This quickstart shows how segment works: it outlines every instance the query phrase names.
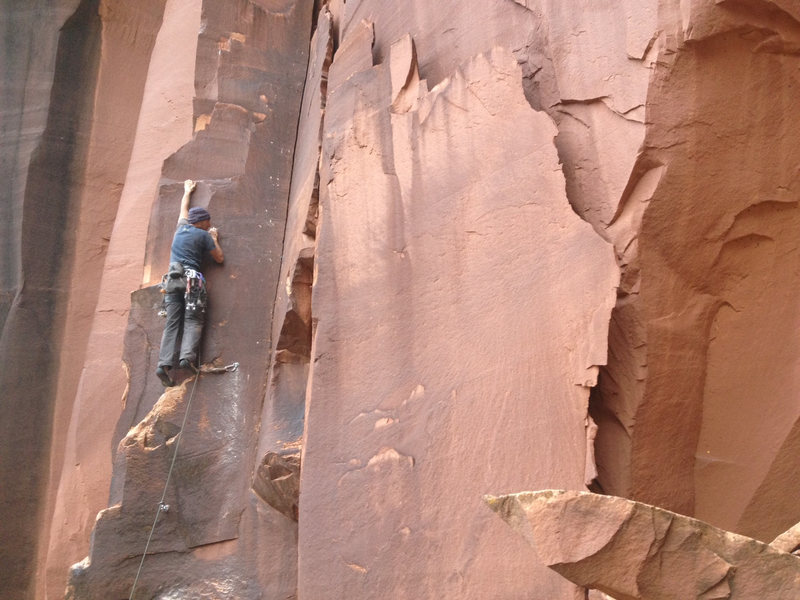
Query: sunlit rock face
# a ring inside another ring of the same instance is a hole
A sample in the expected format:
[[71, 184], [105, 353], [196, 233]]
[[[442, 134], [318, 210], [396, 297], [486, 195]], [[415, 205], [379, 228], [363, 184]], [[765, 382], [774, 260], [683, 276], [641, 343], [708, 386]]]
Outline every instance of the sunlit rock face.
[[[765, 542], [800, 521], [796, 498], [800, 441], [797, 363], [800, 118], [800, 10], [793, 0], [654, 0], [602, 3], [579, 0], [315, 0], [33, 0], [1, 8], [0, 170], [6, 183], [0, 203], [0, 524], [0, 588], [16, 598], [88, 598], [128, 597], [140, 564], [137, 597], [288, 597], [599, 598], [532, 559], [535, 553], [485, 508], [481, 496], [545, 488], [602, 492], [650, 503]], [[198, 180], [192, 203], [209, 209], [225, 250], [226, 264], [206, 268], [211, 300], [198, 380], [183, 372], [167, 394], [153, 374], [161, 329], [159, 291], [185, 178]], [[159, 515], [145, 562], [140, 561], [163, 493], [170, 510]], [[236, 362], [239, 370], [210, 372]]]
[[[470, 594], [520, 595], [524, 583], [513, 576], [526, 552], [508, 554], [482, 551], [515, 543], [492, 525], [477, 499], [484, 489], [559, 480], [581, 488], [586, 475], [588, 391], [605, 351], [603, 339], [618, 277], [611, 247], [569, 208], [553, 139], [556, 129], [548, 116], [529, 107], [521, 87], [521, 72], [512, 54], [499, 48], [469, 61], [430, 91], [418, 75], [413, 42], [408, 37], [391, 46], [385, 63], [372, 67], [372, 25], [363, 23], [350, 44], [345, 39], [330, 68], [321, 175], [320, 220], [313, 305], [316, 322], [300, 498], [300, 596], [348, 597], [371, 579], [396, 578], [398, 588], [411, 597], [449, 597], [468, 589]], [[513, 160], [505, 160], [508, 142], [520, 126], [532, 134], [516, 143]], [[542, 588], [557, 597], [569, 592], [543, 571]], [[545, 371], [531, 371], [531, 364], [553, 361]], [[403, 559], [408, 568], [399, 574], [394, 566]], [[466, 532], [457, 532], [464, 521], [474, 523]], [[447, 576], [460, 568], [460, 578]], [[564, 272], [567, 261], [576, 267]]]

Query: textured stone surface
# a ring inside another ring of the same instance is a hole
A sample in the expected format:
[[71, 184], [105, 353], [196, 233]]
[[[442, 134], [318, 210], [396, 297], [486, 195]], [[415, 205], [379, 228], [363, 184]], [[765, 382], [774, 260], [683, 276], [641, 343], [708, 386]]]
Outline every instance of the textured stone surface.
[[798, 23], [787, 14], [770, 11], [767, 2], [689, 2], [682, 12], [663, 13], [665, 33], [648, 95], [647, 135], [611, 230], [624, 269], [622, 293], [612, 320], [608, 368], [601, 377], [593, 413], [598, 421], [597, 455], [602, 489], [699, 517], [721, 527], [767, 541], [800, 519], [798, 508], [788, 499], [796, 495], [797, 376], [794, 358], [797, 352], [797, 231], [798, 148], [796, 138], [800, 113], [795, 97], [800, 81], [800, 58], [772, 42], [796, 40]]
[[[390, 585], [396, 594], [412, 597], [517, 597], [528, 589], [515, 572], [530, 560], [526, 550], [481, 514], [480, 494], [494, 485], [506, 490], [523, 481], [562, 481], [571, 486], [583, 486], [587, 456], [587, 398], [598, 364], [604, 362], [604, 338], [618, 274], [609, 245], [573, 213], [566, 199], [553, 138], [557, 131], [549, 117], [530, 108], [521, 87], [521, 71], [510, 52], [498, 49], [469, 61], [429, 93], [417, 76], [415, 54], [402, 38], [380, 65], [350, 74], [335, 70], [341, 53], [370, 54], [368, 24], [361, 24], [356, 43], [341, 46], [333, 61], [325, 120], [314, 305], [315, 332], [300, 495], [299, 596], [319, 598], [371, 597]], [[543, 571], [536, 574], [542, 597], [569, 597], [577, 591]], [[520, 128], [531, 134], [516, 141], [512, 161], [505, 145]], [[345, 54], [342, 64], [361, 68], [365, 61]], [[552, 366], [529, 371], [533, 364]], [[565, 261], [576, 267], [564, 272]]]
[[[4, 263], [0, 297], [0, 363], [0, 393], [5, 401], [2, 436], [5, 448], [0, 459], [0, 481], [10, 481], [9, 470], [16, 470], [20, 461], [26, 464], [30, 474], [16, 485], [3, 485], [3, 515], [10, 515], [12, 506], [20, 517], [3, 517], [3, 539], [24, 539], [26, 550], [9, 559], [3, 577], [16, 579], [3, 587], [22, 597], [34, 593], [31, 579], [23, 590], [21, 579], [31, 576], [27, 567], [15, 563], [34, 552], [42, 565], [49, 550], [48, 532], [55, 505], [56, 487], [49, 482], [59, 478], [71, 411], [87, 349], [88, 323], [97, 304], [99, 282], [104, 269], [104, 258], [129, 160], [147, 71], [164, 7], [164, 0], [148, 0], [133, 4], [111, 0], [89, 0], [79, 3], [3, 3], [4, 57], [3, 144], [10, 147], [3, 160], [4, 180], [11, 183], [3, 203]], [[94, 507], [99, 509], [109, 479], [91, 473], [86, 479], [102, 482], [96, 487], [89, 485]], [[80, 534], [85, 536], [92, 509], [73, 517], [84, 522]], [[87, 455], [88, 463], [100, 460], [106, 446]], [[57, 587], [63, 592], [65, 561]], [[40, 576], [37, 598], [44, 593]], [[37, 532], [30, 524], [41, 517]]]
[[[56, 340], [49, 333], [53, 320], [55, 286], [44, 286], [61, 264], [52, 257], [37, 258], [29, 243], [23, 244], [23, 215], [30, 214], [54, 215], [66, 208], [63, 196], [54, 209], [47, 210], [46, 198], [32, 196], [27, 192], [28, 180], [42, 177], [40, 168], [31, 164], [35, 155], [40, 156], [45, 146], [57, 144], [58, 136], [48, 127], [51, 91], [56, 100], [55, 114], [68, 111], [58, 105], [59, 93], [67, 95], [56, 72], [64, 66], [63, 50], [59, 61], [59, 39], [66, 45], [69, 29], [60, 37], [59, 32], [79, 3], [75, 2], [31, 3], [41, 16], [40, 23], [18, 3], [4, 2], [0, 6], [0, 28], [4, 42], [0, 50], [0, 174], [4, 182], [0, 196], [0, 362], [0, 404], [2, 411], [0, 422], [0, 540], [0, 560], [6, 566], [0, 573], [0, 589], [19, 598], [33, 598], [33, 576], [36, 566], [38, 534], [47, 526], [36, 518], [46, 503], [43, 489], [46, 482], [54, 372], [48, 366], [51, 361], [49, 345]], [[66, 154], [74, 148], [74, 139], [57, 148]], [[19, 477], [19, 464], [26, 464], [26, 477]], [[12, 544], [8, 540], [26, 540], [24, 545]], [[39, 373], [35, 381], [26, 375], [32, 372]], [[88, 61], [85, 65], [87, 73], [92, 66]], [[59, 242], [57, 230], [52, 237]], [[58, 218], [48, 219], [51, 226]]]
[[784, 552], [787, 552], [796, 554], [798, 549], [800, 546], [800, 525], [796, 525], [776, 537], [770, 544], [772, 547]]
[[[68, 428], [65, 442], [53, 444], [51, 471], [56, 495], [48, 541], [42, 541], [42, 549], [47, 551], [46, 582], [40, 575], [38, 596], [62, 597], [69, 565], [81, 560], [88, 553], [90, 531], [98, 511], [106, 506], [111, 473], [109, 456], [115, 424], [128, 390], [128, 381], [122, 359], [123, 345], [131, 302], [130, 291], [137, 288], [141, 281], [149, 213], [164, 158], [191, 138], [191, 113], [194, 54], [192, 45], [200, 19], [200, 1], [178, 2], [172, 0], [164, 7], [164, 17], [148, 66], [147, 76], [132, 153], [103, 264], [103, 274], [97, 294], [97, 305], [91, 317], [73, 321], [73, 327], [82, 327], [88, 335], [85, 354], [76, 351], [63, 370], [62, 382], [75, 372], [81, 373], [76, 387], [61, 386], [54, 422]], [[86, 280], [76, 279], [77, 293]], [[150, 395], [158, 395], [158, 389], [151, 386]], [[70, 364], [80, 364], [79, 369], [65, 368]]]
[[800, 548], [800, 524], [796, 524], [791, 528], [778, 536], [770, 543], [772, 547], [784, 552], [788, 552], [797, 554], [798, 548]]
[[576, 584], [604, 592], [619, 600], [683, 600], [691, 598], [743, 600], [756, 598], [787, 599], [797, 598], [800, 593], [800, 558], [755, 540], [715, 528], [703, 522], [630, 500], [581, 492], [547, 490], [487, 498], [488, 505], [532, 545], [543, 563]]
[[[164, 271], [183, 178], [200, 179], [194, 200], [213, 212], [229, 261], [209, 270], [213, 308], [203, 353], [210, 365], [241, 361], [238, 374], [203, 376], [171, 490], [178, 507], [157, 534], [141, 591], [153, 597], [288, 597], [300, 591], [307, 596], [386, 596], [581, 598], [586, 594], [542, 567], [515, 570], [528, 550], [479, 506], [480, 494], [555, 485], [631, 496], [767, 542], [799, 521], [800, 435], [797, 370], [798, 220], [800, 9], [794, 0], [405, 0], [141, 0], [0, 0], [0, 174], [6, 184], [0, 194], [0, 481], [0, 588], [18, 598], [61, 598], [68, 566], [86, 555], [95, 514], [102, 509], [91, 560], [74, 569], [75, 597], [124, 596], [138, 555], [136, 536], [152, 521], [153, 474], [164, 475], [186, 395], [166, 396], [151, 372], [161, 325], [153, 285]], [[397, 570], [409, 557], [434, 556], [422, 567]], [[618, 269], [620, 285], [609, 329], [605, 326]], [[607, 355], [588, 406], [585, 397]]]
[[547, 111], [559, 125], [557, 144], [564, 169], [570, 202], [579, 214], [599, 229], [612, 221], [644, 136], [644, 109], [653, 62], [656, 55], [657, 3], [632, 1], [601, 4], [579, 0], [566, 3], [560, 0], [474, 2], [467, 9], [462, 1], [446, 0], [437, 3], [413, 2], [413, 9], [372, 0], [351, 0], [339, 8], [333, 3], [331, 9], [344, 44], [365, 18], [376, 23], [374, 55], [380, 62], [395, 41], [410, 33], [418, 48], [420, 74], [432, 87], [468, 59], [498, 44], [512, 50], [523, 71], [523, 87], [533, 107]]
[[260, 433], [253, 489], [263, 500], [293, 520], [297, 520], [301, 454], [312, 334], [311, 288], [313, 281], [314, 255], [319, 199], [319, 163], [322, 140], [322, 123], [328, 86], [328, 74], [333, 52], [332, 23], [329, 12], [325, 11], [318, 15], [316, 30], [311, 40], [309, 60], [299, 124], [283, 247], [280, 284], [276, 292], [272, 337], [273, 342], [270, 381], [261, 416], [262, 427]]
[[[206, 268], [210, 304], [201, 356], [203, 364], [241, 363], [238, 372], [202, 375], [195, 389], [195, 378], [179, 377], [180, 386], [164, 394], [153, 373], [162, 323], [155, 314], [160, 298], [154, 286], [134, 292], [126, 345], [130, 384], [115, 436], [120, 440], [111, 487], [111, 506], [99, 514], [88, 559], [72, 570], [70, 595], [75, 598], [102, 598], [129, 593], [179, 439], [180, 445], [165, 499], [171, 509], [159, 519], [137, 588], [137, 597], [201, 597], [216, 593], [235, 598], [288, 597], [294, 589], [296, 525], [250, 493], [251, 465], [256, 462], [258, 418], [267, 377], [271, 344], [271, 302], [277, 287], [292, 160], [294, 142], [306, 65], [312, 3], [302, 1], [287, 3], [280, 12], [252, 3], [240, 6], [208, 1], [203, 6], [198, 56], [199, 72], [216, 69], [216, 102], [205, 87], [194, 103], [196, 132], [192, 140], [164, 161], [146, 236], [145, 279], [158, 279], [168, 263], [169, 246], [177, 217], [181, 183], [187, 176], [199, 181], [192, 204], [208, 207], [220, 232], [227, 263]], [[282, 556], [262, 565], [267, 540], [271, 551]], [[192, 405], [182, 435], [176, 436], [191, 397]], [[223, 39], [221, 47], [204, 43], [203, 34]], [[181, 572], [180, 580], [164, 581], [167, 573]], [[261, 97], [269, 95], [267, 111]]]

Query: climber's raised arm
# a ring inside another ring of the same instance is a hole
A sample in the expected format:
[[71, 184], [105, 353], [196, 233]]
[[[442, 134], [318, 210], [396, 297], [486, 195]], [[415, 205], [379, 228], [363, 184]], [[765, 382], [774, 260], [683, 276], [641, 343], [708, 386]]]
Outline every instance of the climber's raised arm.
[[192, 192], [195, 188], [196, 184], [193, 180], [187, 179], [184, 183], [184, 193], [181, 202], [179, 217], [179, 219], [188, 219], [188, 215], [190, 202], [190, 197]]

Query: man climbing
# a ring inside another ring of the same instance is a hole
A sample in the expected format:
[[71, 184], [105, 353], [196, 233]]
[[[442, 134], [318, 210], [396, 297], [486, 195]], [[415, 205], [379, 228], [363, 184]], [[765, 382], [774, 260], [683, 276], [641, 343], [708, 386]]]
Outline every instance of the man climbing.
[[173, 360], [180, 330], [182, 324], [183, 330], [179, 358], [180, 368], [196, 371], [197, 352], [204, 323], [207, 300], [205, 280], [199, 269], [207, 253], [219, 264], [225, 259], [219, 243], [217, 229], [210, 226], [210, 214], [206, 209], [199, 207], [189, 208], [191, 194], [195, 187], [195, 181], [186, 180], [176, 230], [171, 247], [170, 274], [183, 272], [186, 285], [175, 292], [167, 288], [165, 296], [166, 322], [161, 343], [156, 374], [165, 387], [176, 385], [169, 373], [173, 365]]

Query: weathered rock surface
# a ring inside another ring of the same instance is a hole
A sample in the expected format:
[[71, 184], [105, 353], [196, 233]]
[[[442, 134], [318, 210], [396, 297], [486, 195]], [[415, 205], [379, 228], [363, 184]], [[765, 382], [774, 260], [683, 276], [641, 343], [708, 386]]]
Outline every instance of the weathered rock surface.
[[799, 548], [800, 550], [800, 524], [797, 524], [774, 539], [770, 544], [772, 547], [784, 552], [788, 552], [796, 554]]
[[[51, 369], [54, 311], [63, 288], [49, 283], [61, 264], [54, 256], [38, 256], [29, 242], [23, 246], [23, 214], [32, 210], [53, 227], [58, 221], [55, 211], [67, 211], [60, 203], [54, 211], [43, 196], [26, 193], [28, 178], [41, 178], [40, 159], [33, 165], [34, 154], [41, 156], [43, 144], [56, 145], [60, 134], [49, 134], [45, 143], [43, 137], [48, 125], [51, 91], [59, 104], [60, 95], [66, 96], [61, 77], [54, 87], [54, 73], [63, 67], [64, 58], [57, 60], [59, 40], [68, 38], [69, 28], [63, 37], [58, 33], [78, 4], [77, 0], [44, 6], [44, 2], [35, 3], [40, 12], [42, 22], [37, 22], [9, 2], [3, 2], [0, 8], [0, 28], [4, 42], [0, 48], [0, 173], [4, 182], [0, 196], [0, 365], [0, 407], [2, 411], [0, 422], [0, 561], [5, 566], [0, 573], [0, 589], [21, 598], [31, 597], [33, 578], [37, 563], [36, 540], [48, 523], [37, 516], [44, 510], [53, 405], [52, 398], [55, 369]], [[58, 148], [66, 155], [75, 148], [75, 140], [71, 138]], [[68, 167], [59, 164], [50, 166], [63, 176]], [[54, 231], [51, 241], [58, 245], [61, 231]], [[20, 464], [25, 464], [25, 477], [20, 477]], [[32, 372], [39, 374], [35, 381], [26, 375]], [[86, 73], [93, 67], [87, 60]], [[26, 540], [21, 545], [10, 540]]]
[[[252, 2], [238, 8], [225, 2], [204, 2], [198, 60], [203, 74], [213, 73], [214, 89], [201, 86], [195, 104], [195, 138], [165, 160], [146, 236], [145, 278], [158, 279], [166, 267], [184, 178], [199, 180], [192, 204], [209, 207], [225, 248], [226, 264], [205, 270], [211, 297], [201, 357], [203, 363], [223, 364], [238, 361], [240, 370], [226, 374], [185, 379], [155, 402], [162, 390], [154, 374], [162, 323], [155, 314], [161, 298], [154, 286], [134, 292], [125, 350], [131, 380], [116, 434], [120, 440], [111, 487], [111, 507], [99, 513], [88, 558], [72, 570], [69, 593], [74, 598], [128, 597], [179, 440], [181, 440], [165, 501], [170, 507], [156, 526], [136, 591], [137, 597], [201, 597], [215, 593], [234, 598], [288, 597], [294, 590], [296, 524], [271, 509], [265, 515], [260, 501], [250, 491], [251, 472], [240, 465], [256, 463], [258, 416], [267, 379], [271, 341], [268, 298], [275, 298], [292, 162], [294, 142], [306, 65], [312, 2], [288, 2], [279, 12]], [[267, 566], [257, 564], [268, 539], [270, 551], [280, 555]], [[191, 399], [191, 413], [179, 438], [178, 430]]]
[[541, 487], [602, 490], [701, 518], [717, 526], [767, 542], [799, 521], [800, 425], [797, 328], [800, 131], [800, 9], [794, 0], [405, 0], [56, 0], [1, 1], [0, 6], [0, 173], [6, 183], [0, 196], [0, 536], [0, 590], [14, 599], [62, 598], [69, 567], [87, 555], [96, 513], [100, 512], [90, 556], [72, 572], [73, 597], [126, 597], [171, 457], [188, 400], [186, 385], [165, 395], [152, 373], [160, 332], [154, 285], [166, 265], [183, 178], [200, 180], [194, 201], [210, 209], [222, 233], [228, 264], [208, 269], [213, 304], [202, 354], [208, 366], [240, 361], [236, 374], [202, 375], [168, 492], [172, 510], [156, 531], [140, 593], [153, 598], [201, 597], [398, 597], [584, 599], [586, 592], [535, 563], [531, 551], [481, 507], [482, 493]]
[[[49, 516], [67, 507], [57, 509], [56, 486], [49, 484], [60, 476], [69, 430], [69, 418], [87, 355], [90, 321], [96, 307], [106, 251], [131, 154], [145, 80], [164, 9], [164, 0], [136, 2], [87, 0], [82, 2], [5, 2], [0, 10], [4, 42], [0, 61], [3, 65], [2, 123], [4, 192], [0, 210], [3, 243], [0, 296], [0, 395], [3, 399], [0, 463], [2, 540], [25, 540], [21, 545], [2, 545], [0, 587], [16, 598], [34, 595], [31, 563], [43, 566], [48, 549]], [[86, 548], [85, 534], [96, 510], [103, 506], [108, 483], [107, 444], [100, 443], [81, 456], [86, 474], [70, 473], [68, 478], [92, 498], [90, 507], [75, 503], [68, 519], [82, 522], [80, 547]], [[63, 592], [65, 562], [59, 563], [59, 593]], [[107, 412], [102, 429], [107, 434], [115, 412]], [[55, 544], [74, 552], [73, 542], [63, 538]], [[25, 464], [25, 477], [17, 477], [20, 464]], [[37, 597], [44, 595], [40, 576]], [[93, 471], [100, 464], [100, 476]]]
[[[529, 107], [521, 85], [521, 71], [510, 52], [498, 49], [469, 61], [429, 92], [419, 77], [411, 40], [401, 38], [378, 65], [371, 67], [373, 27], [364, 21], [349, 42], [343, 42], [331, 66], [325, 119], [314, 298], [315, 331], [301, 481], [298, 596], [333, 598], [379, 595], [389, 582], [399, 597], [506, 597], [523, 595], [529, 587], [515, 573], [531, 559], [525, 549], [481, 514], [479, 496], [494, 485], [507, 490], [523, 481], [560, 481], [582, 487], [587, 472], [587, 393], [605, 353], [603, 339], [618, 277], [610, 246], [570, 210], [553, 140], [556, 130], [550, 117]], [[542, 597], [572, 597], [573, 589], [543, 571], [536, 574]], [[531, 135], [517, 140], [512, 161], [503, 145], [521, 128]], [[553, 368], [529, 371], [543, 360]], [[481, 552], [486, 548], [505, 548], [504, 552]], [[564, 272], [565, 260], [576, 267]]]
[[576, 584], [601, 591], [619, 600], [755, 599], [764, 598], [789, 600], [800, 596], [800, 558], [753, 539], [716, 528], [706, 523], [651, 506], [621, 498], [581, 492], [547, 490], [536, 492], [526, 492], [500, 497], [487, 497], [487, 504], [534, 547], [542, 562]]
[[800, 107], [795, 99], [800, 80], [800, 56], [786, 48], [799, 38], [798, 21], [769, 2], [691, 2], [661, 12], [664, 35], [647, 96], [647, 134], [610, 231], [623, 267], [623, 282], [609, 337], [609, 365], [601, 375], [592, 413], [598, 424], [597, 455], [602, 490], [699, 517], [718, 526], [767, 541], [800, 519], [800, 508], [790, 498], [796, 497], [798, 385], [794, 358], [797, 354], [797, 243], [800, 148], [794, 141], [800, 131]]
[[[46, 551], [46, 572], [40, 574], [37, 597], [62, 597], [68, 567], [88, 554], [89, 540], [85, 533], [93, 526], [97, 512], [107, 506], [111, 465], [107, 455], [114, 442], [114, 427], [123, 403], [137, 395], [138, 377], [129, 382], [128, 373], [137, 372], [133, 361], [142, 357], [140, 352], [129, 353], [127, 369], [122, 369], [124, 340], [131, 306], [131, 291], [141, 284], [149, 214], [164, 158], [191, 139], [192, 124], [191, 111], [194, 86], [193, 70], [197, 28], [200, 22], [200, 1], [178, 2], [171, 0], [164, 6], [164, 14], [149, 64], [133, 147], [105, 257], [94, 314], [74, 323], [88, 334], [85, 355], [76, 352], [70, 359], [82, 367], [62, 370], [66, 376], [79, 371], [78, 388], [64, 388], [59, 394], [55, 423], [68, 428], [66, 440], [53, 448], [51, 469], [56, 496], [51, 527], [42, 541], [42, 552]], [[155, 398], [160, 391], [152, 386], [149, 391]], [[86, 281], [78, 279], [76, 294]], [[123, 105], [117, 101], [114, 110], [121, 112]]]
[[280, 284], [276, 293], [272, 335], [273, 344], [270, 383], [262, 408], [261, 422], [268, 425], [261, 428], [253, 484], [254, 491], [268, 504], [293, 520], [298, 520], [301, 454], [313, 326], [311, 299], [319, 200], [319, 164], [322, 139], [322, 127], [327, 91], [328, 74], [333, 54], [332, 23], [329, 12], [325, 10], [318, 15], [315, 32], [312, 38], [296, 145], [283, 246]]

